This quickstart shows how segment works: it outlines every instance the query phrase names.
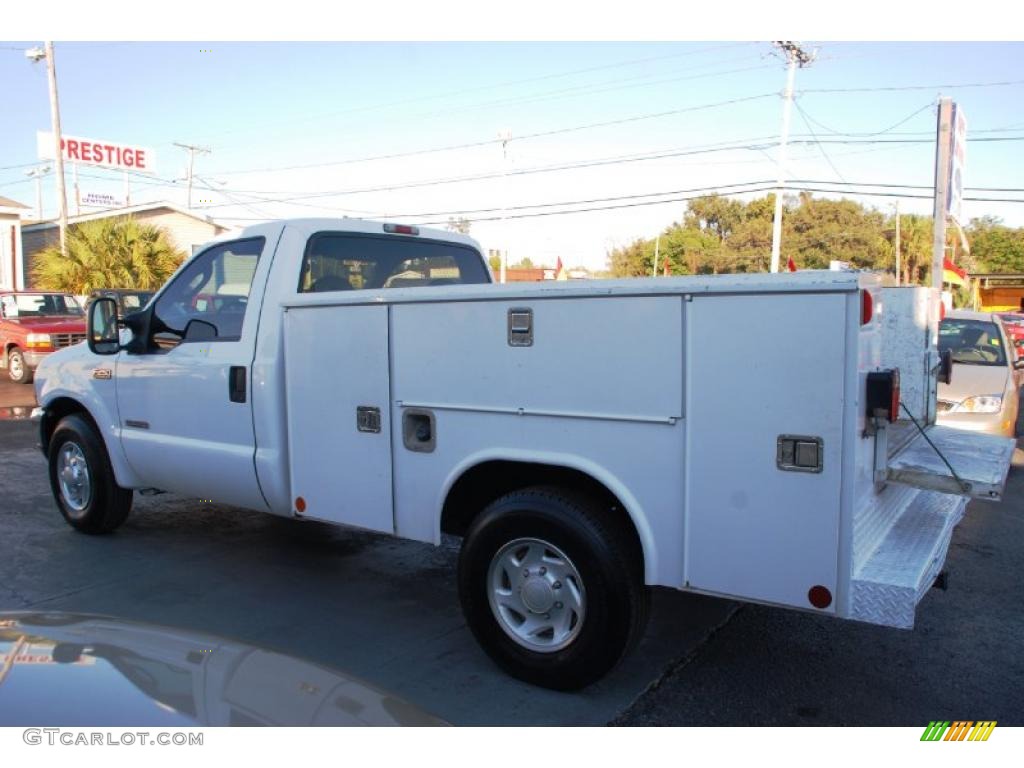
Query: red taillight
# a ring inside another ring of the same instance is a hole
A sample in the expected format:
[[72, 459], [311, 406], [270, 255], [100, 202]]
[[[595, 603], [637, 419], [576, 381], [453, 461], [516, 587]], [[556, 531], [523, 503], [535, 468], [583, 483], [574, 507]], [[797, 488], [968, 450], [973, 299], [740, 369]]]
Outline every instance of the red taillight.
[[391, 224], [384, 224], [382, 229], [387, 233], [413, 235], [415, 236], [419, 234], [419, 229], [417, 227], [409, 225]]
[[897, 421], [899, 417], [900, 391], [900, 376], [899, 369], [892, 370], [892, 387], [890, 405], [889, 409], [888, 420], [892, 423]]
[[304, 513], [306, 509], [306, 503], [304, 497], [299, 496], [295, 500], [294, 504], [295, 510], [298, 514]]
[[869, 290], [861, 290], [862, 300], [862, 312], [861, 321], [862, 325], [866, 325], [871, 321], [873, 314], [873, 298]]
[[866, 394], [867, 406], [867, 415], [869, 419], [874, 418], [879, 411], [883, 412], [889, 422], [896, 422], [899, 414], [900, 394], [900, 376], [898, 368], [890, 370], [869, 372], [867, 376]]

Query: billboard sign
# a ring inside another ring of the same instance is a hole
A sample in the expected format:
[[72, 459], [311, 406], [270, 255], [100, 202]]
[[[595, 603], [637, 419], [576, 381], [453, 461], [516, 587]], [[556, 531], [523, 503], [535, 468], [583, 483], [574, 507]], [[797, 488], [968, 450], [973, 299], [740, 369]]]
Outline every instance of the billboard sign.
[[[151, 148], [65, 135], [60, 139], [64, 161], [85, 165], [155, 174], [155, 153]], [[54, 140], [53, 133], [39, 131], [36, 136], [39, 160], [54, 160]]]
[[959, 223], [962, 221], [961, 216], [963, 193], [963, 178], [965, 167], [966, 135], [966, 118], [962, 107], [958, 104], [954, 103], [952, 107], [952, 123], [950, 153], [949, 174], [947, 182], [947, 214]]

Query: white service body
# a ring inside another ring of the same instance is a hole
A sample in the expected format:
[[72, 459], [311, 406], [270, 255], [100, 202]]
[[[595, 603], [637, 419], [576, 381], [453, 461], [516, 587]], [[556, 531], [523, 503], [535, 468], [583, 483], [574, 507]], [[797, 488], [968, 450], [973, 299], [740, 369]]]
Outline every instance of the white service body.
[[[96, 356], [83, 345], [53, 354], [36, 373], [39, 405], [57, 413], [75, 403], [88, 412], [102, 433], [118, 483], [125, 488], [165, 490], [283, 515], [316, 519], [439, 544], [446, 501], [461, 477], [490, 461], [577, 471], [608, 489], [633, 524], [642, 547], [645, 583], [903, 627], [912, 627], [915, 607], [937, 576], [969, 495], [997, 498], [1005, 481], [1013, 441], [934, 428], [935, 295], [927, 289], [886, 287], [878, 276], [846, 271], [498, 285], [451, 285], [300, 294], [301, 263], [310, 238], [322, 231], [380, 232], [379, 223], [301, 219], [251, 227], [238, 238], [264, 237], [238, 340], [187, 341], [159, 353]], [[899, 366], [905, 404], [940, 449], [965, 455], [955, 482], [913, 425], [869, 418], [864, 404], [867, 372]], [[780, 438], [821, 447], [817, 466], [794, 469], [779, 466]], [[430, 449], [409, 448], [405, 421], [410, 413], [431, 422]], [[530, 346], [510, 344], [510, 310], [532, 312]], [[246, 402], [228, 399], [230, 366], [245, 367]], [[379, 408], [378, 432], [358, 429], [358, 408]], [[476, 245], [453, 233], [422, 230], [418, 237]], [[865, 291], [873, 297], [871, 320], [862, 324]]]

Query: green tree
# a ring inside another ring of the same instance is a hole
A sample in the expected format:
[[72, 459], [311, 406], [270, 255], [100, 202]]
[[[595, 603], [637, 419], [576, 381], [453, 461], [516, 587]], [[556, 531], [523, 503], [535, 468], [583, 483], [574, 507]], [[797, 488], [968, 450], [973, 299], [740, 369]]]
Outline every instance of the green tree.
[[173, 245], [163, 229], [129, 218], [115, 219], [110, 218], [84, 222], [70, 226], [67, 232], [67, 257], [62, 254], [59, 246], [50, 246], [35, 257], [32, 271], [35, 286], [47, 290], [59, 290], [81, 295], [102, 288], [131, 288], [143, 290], [154, 290], [160, 287], [182, 262], [187, 254]]
[[531, 269], [535, 267], [531, 259], [527, 257], [524, 257], [517, 263], [509, 266], [512, 268], [521, 269]]
[[971, 221], [966, 231], [972, 257], [982, 271], [997, 273], [1024, 273], [1024, 229], [1006, 227], [998, 217], [986, 216]]
[[489, 253], [488, 262], [493, 273], [497, 275], [500, 271], [501, 265], [501, 256], [499, 251], [491, 250]]

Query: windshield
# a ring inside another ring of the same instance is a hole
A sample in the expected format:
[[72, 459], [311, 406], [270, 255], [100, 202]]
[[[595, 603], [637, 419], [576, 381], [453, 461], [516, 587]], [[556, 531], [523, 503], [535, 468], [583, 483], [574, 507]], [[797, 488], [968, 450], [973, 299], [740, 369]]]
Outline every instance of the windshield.
[[962, 364], [997, 366], [1006, 364], [1006, 354], [999, 329], [994, 322], [969, 319], [947, 318], [940, 323], [939, 332], [939, 351], [951, 350], [954, 362]]
[[73, 316], [78, 317], [85, 315], [83, 310], [73, 296], [61, 294], [18, 294], [3, 296], [3, 302], [5, 316], [10, 317]]

